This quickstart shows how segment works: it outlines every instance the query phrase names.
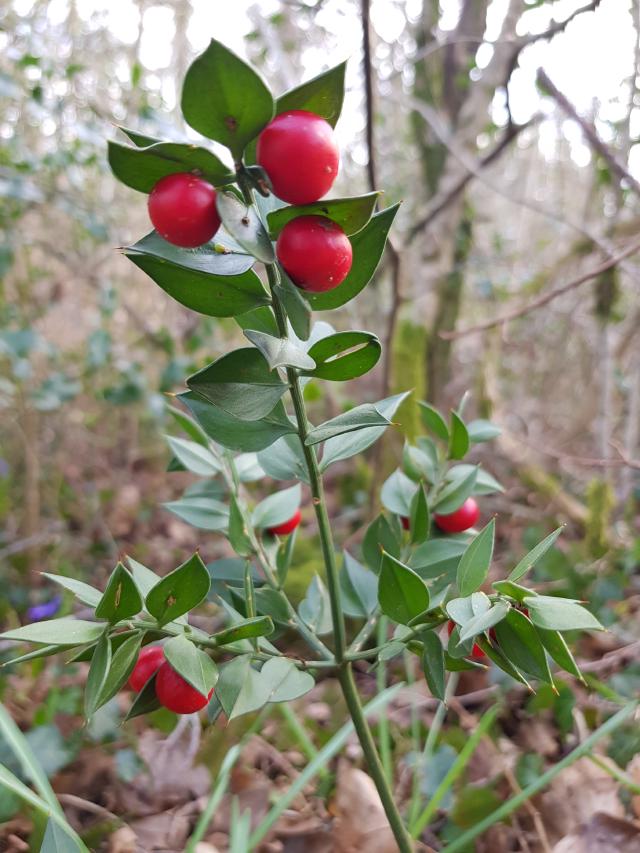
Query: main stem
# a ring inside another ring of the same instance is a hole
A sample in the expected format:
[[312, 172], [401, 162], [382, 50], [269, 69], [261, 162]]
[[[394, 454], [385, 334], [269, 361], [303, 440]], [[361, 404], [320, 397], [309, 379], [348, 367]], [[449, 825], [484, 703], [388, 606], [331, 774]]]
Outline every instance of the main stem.
[[[322, 478], [318, 465], [315, 449], [304, 443], [310, 431], [299, 377], [294, 369], [288, 367], [287, 376], [299, 434], [309, 476], [309, 481], [318, 527], [326, 573], [334, 634], [335, 656], [341, 688], [371, 774], [377, 789], [400, 853], [412, 853], [414, 845], [394, 800], [392, 791], [383, 769], [370, 728], [365, 717], [353, 674], [352, 663], [345, 656], [347, 651], [345, 624], [340, 598], [339, 578], [329, 517], [327, 511]], [[279, 332], [282, 337], [287, 337], [288, 332], [285, 312], [279, 300], [276, 288], [279, 282], [277, 267], [272, 264], [266, 267], [273, 300], [273, 308]]]

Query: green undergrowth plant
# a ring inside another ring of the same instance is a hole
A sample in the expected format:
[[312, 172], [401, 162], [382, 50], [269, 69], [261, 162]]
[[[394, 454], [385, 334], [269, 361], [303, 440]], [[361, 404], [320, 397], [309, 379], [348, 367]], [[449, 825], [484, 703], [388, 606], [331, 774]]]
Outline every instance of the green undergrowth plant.
[[[542, 541], [500, 580], [491, 575], [496, 519], [478, 529], [479, 499], [502, 488], [491, 475], [466, 457], [475, 444], [494, 438], [497, 428], [486, 420], [465, 421], [462, 405], [446, 416], [424, 402], [418, 408], [426, 432], [405, 445], [400, 464], [380, 490], [384, 511], [367, 527], [359, 547], [346, 551], [336, 547], [322, 479], [334, 464], [361, 455], [385, 433], [407, 394], [354, 406], [323, 422], [310, 423], [303, 393], [308, 382], [343, 382], [364, 375], [376, 365], [382, 348], [375, 334], [362, 330], [337, 331], [324, 320], [313, 322], [311, 314], [339, 308], [364, 291], [380, 261], [398, 205], [377, 211], [378, 193], [351, 198], [323, 198], [337, 172], [338, 154], [332, 132], [342, 107], [345, 67], [341, 65], [275, 99], [264, 81], [251, 67], [215, 40], [187, 71], [182, 97], [183, 116], [195, 131], [229, 149], [226, 161], [198, 144], [166, 142], [123, 129], [128, 143], [110, 142], [109, 160], [116, 178], [148, 197], [154, 229], [123, 253], [174, 299], [205, 316], [235, 318], [248, 345], [223, 354], [191, 376], [170, 410], [179, 432], [167, 438], [173, 457], [170, 468], [188, 470], [200, 478], [166, 508], [202, 531], [226, 537], [236, 556], [206, 565], [197, 552], [163, 578], [130, 556], [117, 564], [104, 590], [61, 575], [47, 576], [73, 592], [94, 617], [54, 619], [8, 630], [1, 638], [37, 645], [17, 661], [66, 652], [71, 660], [89, 662], [84, 711], [89, 718], [129, 682], [136, 692], [127, 719], [163, 706], [182, 714], [206, 707], [209, 719], [233, 718], [305, 695], [324, 672], [335, 675], [400, 851], [410, 851], [432, 812], [416, 808], [410, 831], [393, 794], [392, 768], [384, 767], [354, 679], [354, 661], [383, 662], [397, 656], [418, 657], [432, 695], [444, 701], [449, 673], [494, 665], [529, 688], [538, 681], [553, 686], [552, 662], [579, 679], [580, 673], [562, 632], [602, 627], [580, 601], [540, 595], [524, 584], [529, 569], [554, 545], [559, 529]], [[313, 513], [322, 564], [297, 607], [287, 593], [303, 504]], [[226, 624], [213, 633], [191, 624], [190, 615], [206, 601], [215, 603]], [[296, 632], [308, 649], [304, 658], [289, 655], [279, 642], [283, 629]], [[271, 825], [261, 827], [241, 842], [252, 849]]]

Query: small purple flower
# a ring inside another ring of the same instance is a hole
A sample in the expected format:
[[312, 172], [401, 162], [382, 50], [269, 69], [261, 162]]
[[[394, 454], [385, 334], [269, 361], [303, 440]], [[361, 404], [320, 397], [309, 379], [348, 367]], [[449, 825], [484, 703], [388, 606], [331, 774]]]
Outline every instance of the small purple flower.
[[47, 602], [32, 606], [27, 611], [27, 618], [31, 621], [37, 621], [49, 618], [55, 615], [59, 609], [61, 604], [61, 596], [55, 596]]

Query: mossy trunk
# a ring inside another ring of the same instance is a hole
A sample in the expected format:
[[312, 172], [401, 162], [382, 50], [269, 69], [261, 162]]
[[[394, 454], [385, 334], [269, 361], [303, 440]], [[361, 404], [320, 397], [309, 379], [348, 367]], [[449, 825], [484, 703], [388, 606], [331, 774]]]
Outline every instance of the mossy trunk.
[[421, 431], [419, 411], [415, 401], [427, 398], [427, 388], [425, 362], [427, 343], [427, 332], [424, 326], [416, 324], [410, 320], [405, 319], [400, 322], [393, 342], [392, 363], [392, 386], [394, 394], [413, 388], [413, 394], [403, 403], [393, 420], [401, 424], [403, 432], [409, 441], [413, 442]]

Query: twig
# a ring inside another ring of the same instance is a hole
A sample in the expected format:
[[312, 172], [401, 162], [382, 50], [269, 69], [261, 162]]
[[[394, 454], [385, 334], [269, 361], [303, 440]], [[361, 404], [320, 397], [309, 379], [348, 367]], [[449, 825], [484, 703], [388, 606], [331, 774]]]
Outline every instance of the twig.
[[521, 444], [534, 452], [546, 455], [558, 460], [572, 464], [586, 467], [599, 468], [622, 468], [626, 467], [640, 469], [640, 460], [636, 460], [626, 457], [623, 450], [618, 443], [612, 440], [608, 443], [621, 455], [619, 459], [596, 457], [586, 457], [565, 453], [562, 451], [547, 447], [542, 447], [534, 445], [515, 434], [511, 433], [512, 437]]
[[591, 673], [598, 673], [619, 665], [640, 655], [640, 641], [635, 641], [606, 654], [598, 660], [582, 662], [578, 663], [579, 669], [584, 672]]
[[86, 800], [76, 795], [65, 793], [58, 793], [58, 799], [63, 805], [67, 805], [82, 811], [102, 816], [116, 822], [121, 825], [125, 823], [123, 819], [99, 804]]
[[611, 257], [599, 265], [566, 284], [541, 296], [527, 305], [515, 309], [489, 321], [457, 331], [441, 331], [439, 336], [447, 340], [452, 340], [500, 326], [536, 310], [548, 304], [561, 296], [596, 277], [620, 263], [624, 259], [640, 251], [640, 240], [629, 246], [618, 254]]
[[640, 196], [640, 183], [628, 171], [611, 150], [599, 137], [594, 126], [583, 117], [579, 115], [572, 104], [550, 79], [543, 68], [539, 68], [537, 74], [538, 83], [549, 93], [564, 112], [579, 125], [584, 136], [591, 146], [606, 162], [619, 179], [626, 182], [636, 195]]

